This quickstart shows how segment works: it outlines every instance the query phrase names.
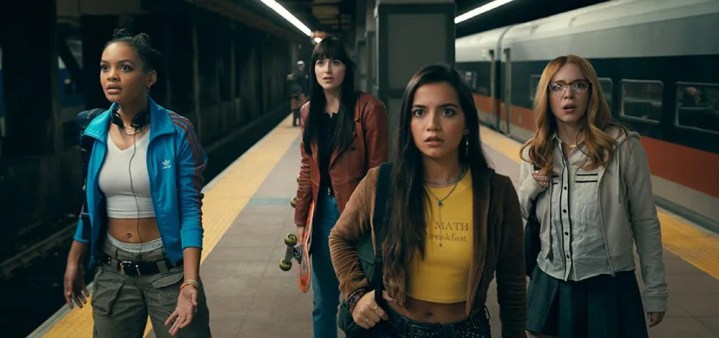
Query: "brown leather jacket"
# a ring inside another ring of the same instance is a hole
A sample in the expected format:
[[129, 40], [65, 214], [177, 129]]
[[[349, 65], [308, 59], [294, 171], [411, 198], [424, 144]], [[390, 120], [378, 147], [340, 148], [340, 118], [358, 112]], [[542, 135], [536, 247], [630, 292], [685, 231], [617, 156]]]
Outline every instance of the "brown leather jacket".
[[[490, 283], [496, 274], [497, 280], [497, 296], [500, 307], [500, 317], [502, 325], [502, 337], [525, 337], [525, 332], [527, 305], [523, 237], [523, 226], [517, 194], [509, 178], [490, 171], [474, 180], [473, 187], [474, 252], [467, 282], [467, 315], [481, 308], [485, 304]], [[357, 245], [362, 236], [371, 235], [374, 244], [375, 238], [373, 221], [374, 205], [378, 171], [372, 168], [357, 188], [330, 234], [329, 243], [333, 265], [339, 281], [341, 294], [344, 299], [355, 290], [370, 286], [362, 270], [357, 251]], [[399, 286], [400, 292], [404, 293], [405, 286]]]
[[[388, 115], [384, 104], [373, 96], [358, 91], [354, 114], [355, 125], [353, 143], [342, 152], [335, 152], [331, 155], [329, 171], [332, 186], [339, 209], [341, 213], [354, 190], [370, 168], [376, 167], [387, 159], [387, 133]], [[295, 224], [302, 227], [306, 224], [310, 203], [317, 201], [320, 183], [319, 152], [317, 143], [311, 144], [312, 154], [307, 154], [301, 141], [300, 148], [302, 157], [295, 210]], [[310, 101], [301, 108], [300, 128], [303, 133], [309, 112]]]

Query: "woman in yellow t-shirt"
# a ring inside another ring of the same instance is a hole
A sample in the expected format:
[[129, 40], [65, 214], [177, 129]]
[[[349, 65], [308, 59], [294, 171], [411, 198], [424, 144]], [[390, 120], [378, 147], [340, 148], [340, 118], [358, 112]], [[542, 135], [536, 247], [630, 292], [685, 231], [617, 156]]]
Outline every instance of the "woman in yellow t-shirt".
[[[497, 174], [489, 167], [481, 148], [478, 118], [471, 91], [455, 70], [442, 65], [431, 65], [423, 68], [414, 75], [407, 86], [403, 98], [398, 139], [389, 187], [377, 187], [377, 169], [370, 170], [354, 192], [330, 235], [330, 246], [332, 261], [340, 283], [340, 290], [357, 325], [372, 332], [373, 337], [490, 337], [488, 314], [484, 305], [491, 280], [496, 274], [503, 337], [524, 337], [526, 313], [526, 286], [522, 240], [523, 232], [517, 195], [509, 178]], [[384, 298], [378, 304], [359, 261], [357, 246], [363, 236], [375, 237], [373, 221], [375, 191], [382, 188], [390, 197], [387, 207], [382, 246]]]

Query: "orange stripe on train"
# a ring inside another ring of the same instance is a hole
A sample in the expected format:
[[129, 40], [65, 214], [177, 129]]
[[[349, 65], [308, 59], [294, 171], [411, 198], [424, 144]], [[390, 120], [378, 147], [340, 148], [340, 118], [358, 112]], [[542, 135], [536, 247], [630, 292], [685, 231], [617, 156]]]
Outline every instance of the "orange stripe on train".
[[[706, 194], [719, 198], [719, 155], [678, 144], [646, 136], [642, 136], [640, 140], [647, 154], [652, 174]], [[510, 120], [512, 125], [530, 131], [534, 131], [535, 119], [532, 109], [513, 105], [510, 108]], [[504, 103], [486, 96], [474, 94], [474, 100], [478, 110], [486, 112], [491, 111], [492, 100], [496, 100], [500, 109], [500, 116], [504, 121], [506, 117]]]

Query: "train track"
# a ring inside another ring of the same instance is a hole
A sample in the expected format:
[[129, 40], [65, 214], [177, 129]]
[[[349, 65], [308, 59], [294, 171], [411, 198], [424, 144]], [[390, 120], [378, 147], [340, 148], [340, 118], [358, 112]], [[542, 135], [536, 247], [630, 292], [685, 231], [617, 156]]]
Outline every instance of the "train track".
[[14, 272], [18, 269], [27, 268], [31, 267], [34, 261], [45, 256], [54, 251], [61, 245], [66, 246], [69, 241], [68, 238], [72, 238], [75, 228], [75, 223], [71, 222], [70, 224], [66, 225], [63, 229], [52, 234], [46, 238], [14, 255], [10, 258], [0, 263], [0, 279], [8, 280], [14, 276]]

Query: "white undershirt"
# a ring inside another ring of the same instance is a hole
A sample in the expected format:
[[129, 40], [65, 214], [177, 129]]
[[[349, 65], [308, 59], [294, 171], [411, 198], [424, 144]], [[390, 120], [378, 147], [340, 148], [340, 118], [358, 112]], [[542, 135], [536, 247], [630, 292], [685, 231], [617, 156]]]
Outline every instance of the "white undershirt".
[[150, 184], [146, 161], [150, 133], [149, 131], [136, 140], [135, 144], [123, 150], [119, 149], [108, 134], [108, 146], [106, 158], [99, 174], [99, 188], [106, 196], [108, 217], [122, 219], [147, 218], [155, 216], [150, 190]]

